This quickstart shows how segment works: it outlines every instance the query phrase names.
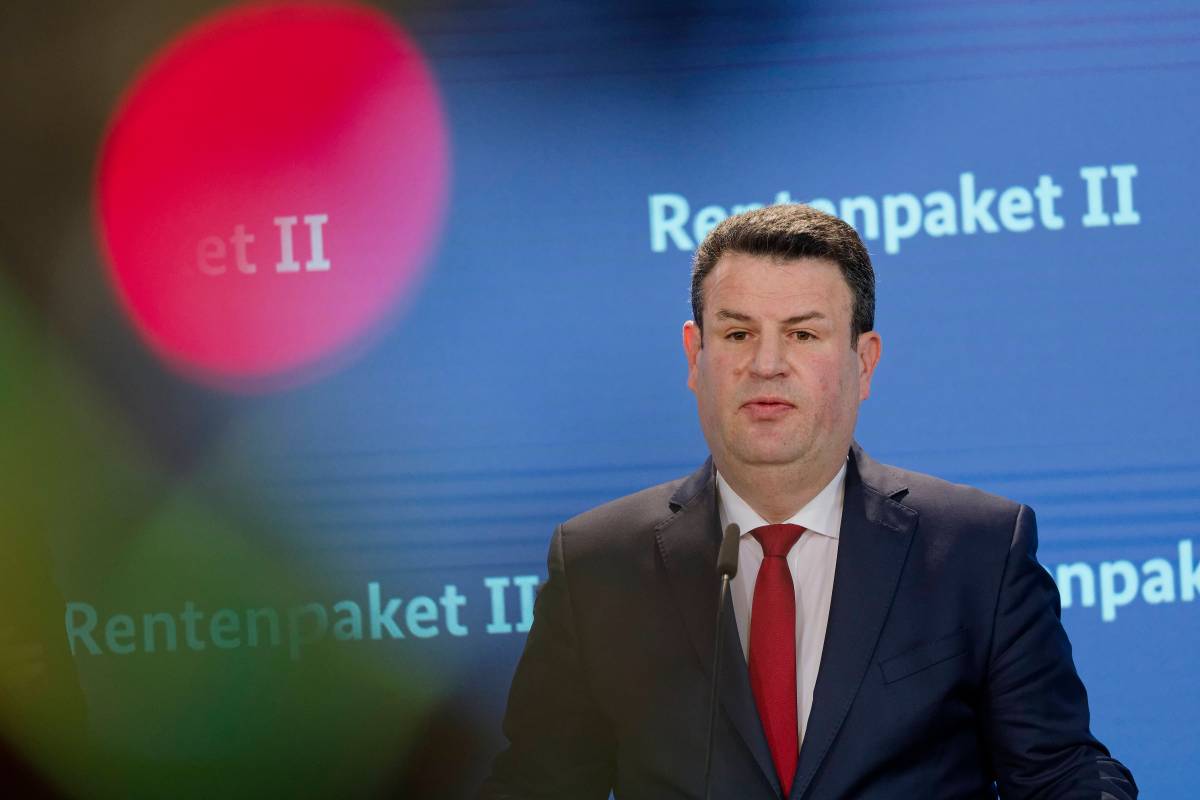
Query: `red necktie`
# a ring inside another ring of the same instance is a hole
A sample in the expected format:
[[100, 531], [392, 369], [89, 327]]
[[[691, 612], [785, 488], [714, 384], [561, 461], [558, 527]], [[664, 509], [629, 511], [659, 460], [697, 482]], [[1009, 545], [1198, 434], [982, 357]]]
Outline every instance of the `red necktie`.
[[789, 794], [798, 760], [798, 744], [795, 588], [786, 559], [787, 553], [806, 529], [794, 524], [776, 524], [756, 528], [750, 532], [762, 545], [764, 557], [755, 582], [750, 624], [749, 669], [751, 685], [767, 741], [785, 796]]

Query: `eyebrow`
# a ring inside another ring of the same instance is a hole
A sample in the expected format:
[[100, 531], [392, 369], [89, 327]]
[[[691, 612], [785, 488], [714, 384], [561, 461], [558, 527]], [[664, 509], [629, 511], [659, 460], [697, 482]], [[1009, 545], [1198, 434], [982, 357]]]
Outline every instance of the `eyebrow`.
[[[803, 314], [792, 316], [782, 321], [781, 325], [793, 325], [812, 320], [824, 320], [828, 318], [821, 311], [811, 311]], [[716, 312], [717, 320], [732, 320], [747, 323], [754, 320], [751, 316], [740, 312], [727, 309], [722, 309]]]

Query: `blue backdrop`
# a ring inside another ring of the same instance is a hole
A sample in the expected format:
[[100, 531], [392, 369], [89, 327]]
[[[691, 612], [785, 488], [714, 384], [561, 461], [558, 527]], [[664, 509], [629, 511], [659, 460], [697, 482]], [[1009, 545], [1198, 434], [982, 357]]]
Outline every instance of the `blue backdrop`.
[[[301, 599], [325, 602], [331, 626], [339, 597], [357, 601], [364, 615], [361, 636], [324, 637], [343, 651], [374, 646], [388, 664], [420, 665], [474, 737], [445, 791], [448, 797], [477, 783], [500, 741], [499, 720], [553, 525], [596, 504], [690, 471], [707, 455], [686, 381], [679, 326], [687, 317], [690, 250], [699, 235], [739, 206], [813, 200], [850, 220], [866, 238], [878, 275], [878, 328], [885, 344], [873, 394], [862, 410], [857, 438], [875, 458], [977, 486], [1033, 505], [1040, 521], [1042, 561], [1061, 584], [1064, 621], [1092, 702], [1093, 730], [1133, 772], [1147, 797], [1189, 797], [1200, 699], [1194, 689], [1200, 583], [1200, 445], [1192, 419], [1200, 380], [1193, 328], [1199, 294], [1193, 192], [1199, 169], [1200, 10], [1186, 2], [864, 2], [743, 8], [576, 4], [393, 10], [432, 64], [448, 119], [452, 178], [446, 221], [424, 281], [402, 315], [346, 367], [297, 389], [247, 397], [195, 389], [195, 404], [218, 409], [222, 420], [182, 471], [211, 499], [236, 495], [269, 521], [254, 548], [316, 563], [323, 586]], [[127, 662], [76, 647], [75, 660], [96, 731], [129, 713]], [[169, 743], [142, 729], [126, 729], [119, 747], [149, 756], [220, 753], [221, 737], [194, 735], [186, 713]], [[63, 578], [65, 601], [103, 605], [103, 570]], [[371, 592], [400, 600], [396, 628], [370, 632]], [[148, 594], [125, 605], [137, 614], [158, 607]], [[192, 657], [181, 644], [170, 669]]]

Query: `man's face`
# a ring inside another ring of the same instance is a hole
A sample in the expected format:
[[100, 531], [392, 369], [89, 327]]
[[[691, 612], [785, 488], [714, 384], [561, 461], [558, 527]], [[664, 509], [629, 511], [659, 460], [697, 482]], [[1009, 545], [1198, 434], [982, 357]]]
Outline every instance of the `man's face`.
[[725, 253], [704, 281], [703, 335], [693, 321], [685, 324], [683, 334], [689, 370], [688, 385], [696, 394], [701, 428], [718, 465], [790, 465], [823, 468], [844, 458], [852, 440], [859, 403], [869, 395], [871, 377], [880, 353], [880, 338], [874, 331], [859, 335], [856, 349], [850, 343], [852, 294], [835, 261], [806, 258], [785, 261], [739, 253]]

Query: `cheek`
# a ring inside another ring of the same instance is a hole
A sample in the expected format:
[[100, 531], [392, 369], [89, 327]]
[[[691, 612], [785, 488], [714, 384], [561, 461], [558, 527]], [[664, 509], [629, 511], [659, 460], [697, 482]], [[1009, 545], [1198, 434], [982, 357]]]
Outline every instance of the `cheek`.
[[701, 376], [698, 384], [699, 388], [697, 394], [703, 405], [711, 414], [720, 414], [729, 398], [727, 385], [718, 378], [710, 373]]
[[696, 398], [698, 408], [702, 417], [710, 405], [712, 396], [711, 377], [707, 369], [698, 365], [690, 370], [688, 384]]
[[847, 374], [842, 361], [830, 354], [822, 358], [812, 360], [808, 365], [808, 384], [819, 397], [824, 398], [836, 397], [840, 392], [845, 384]]
[[710, 398], [716, 399], [720, 397], [728, 380], [725, 376], [729, 374], [729, 365], [723, 362], [719, 354], [707, 350], [697, 361], [691, 375], [694, 387], [698, 395], [702, 394]]
[[810, 401], [821, 410], [822, 416], [827, 419], [836, 419], [844, 415], [847, 405], [856, 400], [859, 392], [858, 371], [854, 363], [830, 353], [829, 357], [811, 362], [806, 385], [810, 393]]
[[857, 413], [857, 408], [862, 399], [864, 386], [860, 373], [858, 360], [854, 358], [846, 367], [842, 375], [841, 399], [842, 405], [851, 409], [852, 413]]

